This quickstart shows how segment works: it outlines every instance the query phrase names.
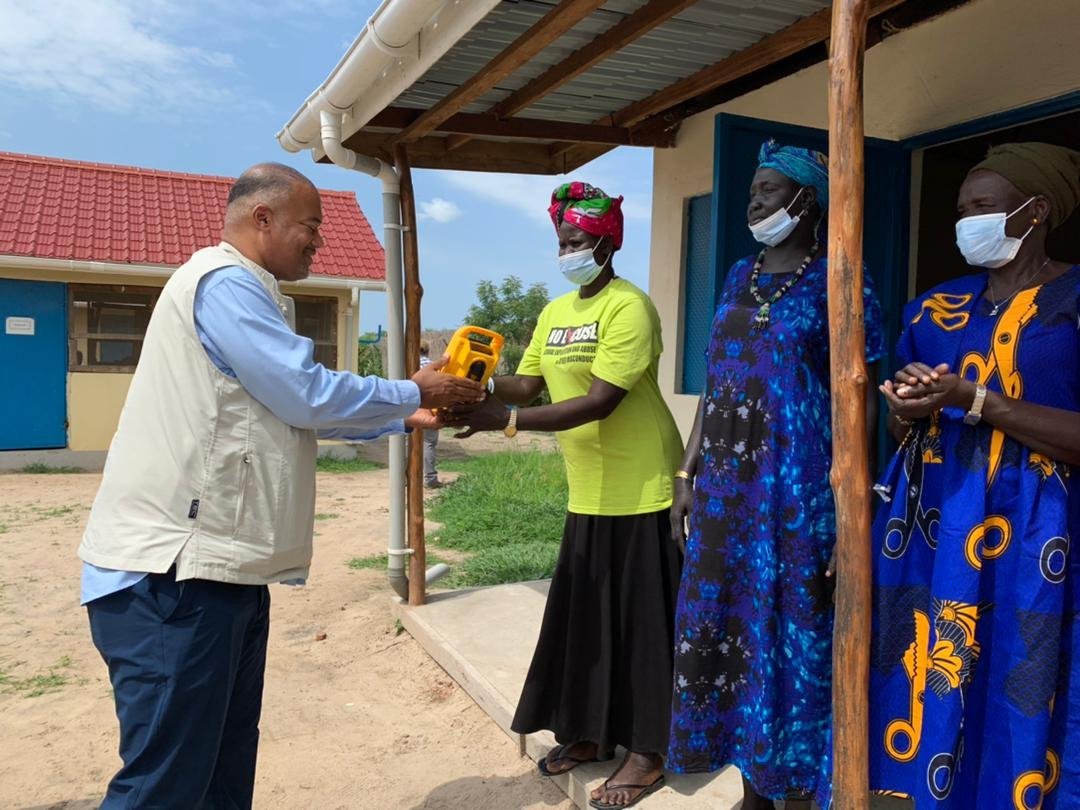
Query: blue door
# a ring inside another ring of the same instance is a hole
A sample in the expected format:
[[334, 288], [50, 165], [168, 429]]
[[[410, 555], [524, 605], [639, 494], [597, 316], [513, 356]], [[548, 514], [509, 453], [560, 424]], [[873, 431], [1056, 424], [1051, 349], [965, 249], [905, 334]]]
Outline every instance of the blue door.
[[[865, 149], [866, 180], [865, 195], [864, 260], [885, 313], [885, 334], [890, 339], [899, 336], [902, 308], [907, 299], [910, 174], [910, 153], [897, 143], [866, 138]], [[783, 144], [828, 152], [828, 136], [826, 131], [743, 117], [722, 114], [717, 117], [714, 171], [714, 188], [717, 223], [715, 238], [718, 287], [727, 269], [738, 259], [761, 250], [747, 229], [745, 214], [750, 184], [756, 168], [759, 148], [765, 139], [773, 137]]]
[[66, 284], [0, 279], [0, 367], [3, 373], [3, 391], [0, 395], [0, 451], [66, 447], [66, 391], [67, 351]]

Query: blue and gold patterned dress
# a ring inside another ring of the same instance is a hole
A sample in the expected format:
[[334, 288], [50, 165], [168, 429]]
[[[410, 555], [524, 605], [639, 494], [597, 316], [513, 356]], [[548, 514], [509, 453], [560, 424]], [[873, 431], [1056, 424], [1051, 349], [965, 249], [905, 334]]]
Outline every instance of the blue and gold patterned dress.
[[[754, 258], [749, 256], [732, 266], [720, 297], [708, 349], [702, 447], [696, 470], [694, 498], [676, 618], [675, 678], [668, 768], [676, 772], [713, 771], [733, 762], [762, 795], [780, 799], [791, 792], [816, 794], [823, 807], [828, 804], [832, 610], [831, 581], [824, 576], [835, 540], [833, 495], [830, 488], [831, 438], [825, 258], [814, 261], [791, 290], [772, 306], [770, 326], [758, 332], [752, 325], [759, 306], [748, 289]], [[865, 297], [868, 360], [875, 361], [884, 353], [880, 307], [868, 288]], [[761, 286], [766, 297], [788, 277], [761, 275]]]
[[[871, 670], [870, 787], [913, 796], [917, 809], [1080, 808], [1080, 674], [1071, 661], [1080, 637], [1077, 561], [1069, 546], [1080, 534], [1080, 492], [1075, 469], [1045, 457], [985, 423], [965, 426], [960, 409], [945, 409], [936, 416], [915, 423], [880, 487], [891, 500], [880, 508], [874, 531], [875, 606]], [[1080, 269], [1077, 265], [1052, 282], [1015, 294], [995, 315], [984, 295], [987, 275], [968, 276], [944, 284], [909, 305], [896, 361], [944, 364], [993, 391], [1042, 405], [1080, 412]]]

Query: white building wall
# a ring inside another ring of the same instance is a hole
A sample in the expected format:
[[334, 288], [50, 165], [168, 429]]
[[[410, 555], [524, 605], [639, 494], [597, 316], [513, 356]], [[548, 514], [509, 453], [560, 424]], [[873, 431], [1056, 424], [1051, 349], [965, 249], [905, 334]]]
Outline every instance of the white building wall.
[[[1080, 0], [974, 0], [960, 8], [891, 37], [867, 52], [865, 71], [865, 123], [867, 136], [899, 140], [1068, 94], [1080, 90]], [[681, 359], [681, 307], [685, 200], [712, 190], [714, 118], [722, 112], [818, 128], [827, 128], [827, 65], [822, 63], [684, 121], [675, 148], [654, 150], [654, 180], [649, 290], [664, 324], [667, 348], [660, 362], [660, 385], [684, 435], [690, 431], [697, 397], [675, 394]]]

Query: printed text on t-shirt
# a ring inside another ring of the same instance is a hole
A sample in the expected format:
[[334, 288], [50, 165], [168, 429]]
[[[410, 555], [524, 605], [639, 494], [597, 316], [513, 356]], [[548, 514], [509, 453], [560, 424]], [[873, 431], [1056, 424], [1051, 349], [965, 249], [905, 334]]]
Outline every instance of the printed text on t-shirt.
[[576, 327], [556, 327], [551, 329], [546, 342], [546, 346], [567, 346], [575, 344], [588, 343], [598, 343], [598, 320], [592, 323]]

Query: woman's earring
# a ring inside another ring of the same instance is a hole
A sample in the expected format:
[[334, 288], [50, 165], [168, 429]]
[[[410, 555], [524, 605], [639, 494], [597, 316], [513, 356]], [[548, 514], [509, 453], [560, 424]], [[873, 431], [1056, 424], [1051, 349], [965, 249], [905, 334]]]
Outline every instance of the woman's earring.
[[1037, 225], [1039, 223], [1039, 219], [1036, 217], [1037, 218], [1033, 218], [1032, 223], [1033, 225]]

